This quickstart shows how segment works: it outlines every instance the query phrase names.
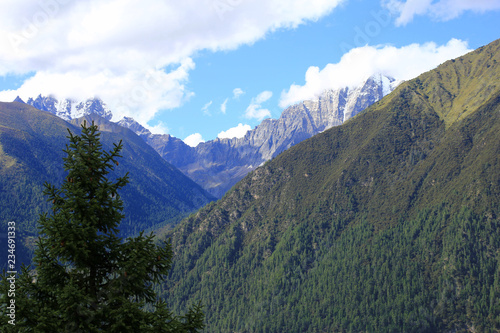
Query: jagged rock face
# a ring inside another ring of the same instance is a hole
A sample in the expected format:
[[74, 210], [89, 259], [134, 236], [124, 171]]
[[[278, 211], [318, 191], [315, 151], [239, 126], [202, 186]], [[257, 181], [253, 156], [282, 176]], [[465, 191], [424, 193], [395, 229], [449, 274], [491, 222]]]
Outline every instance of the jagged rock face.
[[167, 135], [152, 134], [130, 118], [123, 120], [122, 125], [132, 129], [146, 140], [163, 157], [216, 197], [221, 197], [235, 184], [249, 172], [292, 146], [325, 130], [343, 123], [383, 97], [394, 89], [399, 82], [391, 78], [381, 75], [376, 75], [369, 78], [360, 86], [352, 88], [346, 87], [341, 89], [327, 91], [316, 99], [306, 101], [289, 107], [283, 111], [279, 119], [266, 119], [254, 129], [248, 132], [243, 138], [223, 139], [217, 139], [200, 144], [196, 147], [190, 147], [180, 140]]
[[65, 120], [69, 120], [92, 114], [96, 114], [108, 120], [111, 120], [112, 116], [111, 110], [106, 105], [103, 101], [98, 98], [94, 98], [83, 101], [76, 101], [69, 99], [58, 100], [50, 95], [45, 97], [40, 95], [35, 99], [29, 98], [26, 103], [40, 110], [49, 112]]
[[[393, 79], [379, 74], [369, 78], [359, 86], [326, 91], [318, 98], [293, 105], [284, 110], [279, 119], [266, 119], [242, 138], [217, 139], [200, 144], [196, 147], [190, 147], [181, 140], [166, 134], [154, 134], [130, 117], [126, 117], [117, 123], [132, 130], [141, 137], [165, 159], [213, 195], [220, 198], [235, 184], [249, 172], [296, 144], [343, 122], [354, 116], [393, 90], [399, 82]], [[112, 119], [112, 113], [100, 99], [96, 98], [78, 102], [68, 99], [59, 101], [52, 97], [39, 96], [35, 99], [30, 98], [26, 103], [38, 108], [52, 113], [66, 120], [74, 119], [91, 114], [96, 114], [108, 120]]]
[[220, 197], [249, 172], [268, 160], [273, 158], [285, 150], [300, 142], [326, 130], [334, 126], [340, 125], [380, 99], [393, 90], [397, 84], [396, 80], [380, 75], [368, 78], [361, 86], [327, 91], [315, 100], [309, 100], [289, 107], [283, 111], [279, 119], [266, 119], [261, 124], [241, 138], [217, 140], [199, 144], [195, 149], [197, 160], [187, 165], [182, 164], [174, 158], [168, 160], [214, 195]]

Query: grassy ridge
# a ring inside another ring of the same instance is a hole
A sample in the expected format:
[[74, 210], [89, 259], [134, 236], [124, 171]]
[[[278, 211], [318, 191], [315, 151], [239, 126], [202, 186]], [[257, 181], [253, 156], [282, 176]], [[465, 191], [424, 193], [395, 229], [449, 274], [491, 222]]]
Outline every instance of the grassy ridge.
[[465, 330], [472, 327], [480, 331], [500, 329], [500, 252], [500, 224], [498, 208], [500, 204], [500, 97], [498, 57], [500, 42], [489, 45], [401, 85], [397, 90], [345, 124], [331, 129], [292, 148], [247, 176], [220, 200], [207, 206], [185, 220], [170, 235], [176, 255], [170, 281], [164, 292], [175, 309], [200, 299], [206, 306], [208, 332], [219, 332], [426, 331]]

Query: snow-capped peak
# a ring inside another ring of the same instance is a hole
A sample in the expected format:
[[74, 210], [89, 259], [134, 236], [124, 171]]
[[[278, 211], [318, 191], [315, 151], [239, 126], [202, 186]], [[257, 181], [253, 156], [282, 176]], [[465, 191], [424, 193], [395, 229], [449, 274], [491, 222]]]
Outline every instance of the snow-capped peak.
[[91, 98], [81, 101], [77, 101], [70, 99], [57, 100], [54, 96], [44, 96], [40, 95], [35, 99], [29, 98], [26, 103], [38, 109], [49, 112], [65, 120], [69, 120], [92, 114], [96, 114], [108, 120], [111, 120], [112, 116], [111, 110], [106, 105], [100, 98]]

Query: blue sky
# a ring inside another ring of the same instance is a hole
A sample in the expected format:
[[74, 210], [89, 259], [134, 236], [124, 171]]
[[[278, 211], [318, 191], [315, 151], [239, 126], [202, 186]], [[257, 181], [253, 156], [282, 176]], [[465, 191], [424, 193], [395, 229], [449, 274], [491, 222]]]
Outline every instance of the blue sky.
[[219, 136], [242, 136], [247, 129], [257, 126], [264, 117], [278, 118], [284, 107], [305, 99], [313, 98], [324, 90], [357, 83], [366, 76], [380, 71], [397, 79], [409, 79], [449, 59], [486, 44], [500, 37], [500, 0], [484, 0], [384, 0], [380, 1], [344, 0], [189, 0], [180, 2], [157, 0], [89, 0], [85, 1], [63, 0], [4, 0], [0, 6], [0, 101], [11, 101], [17, 94], [24, 98], [52, 94], [59, 98], [82, 99], [99, 95], [110, 108], [118, 121], [122, 116], [131, 116], [157, 133], [167, 133], [193, 144], [200, 140], [211, 140]]

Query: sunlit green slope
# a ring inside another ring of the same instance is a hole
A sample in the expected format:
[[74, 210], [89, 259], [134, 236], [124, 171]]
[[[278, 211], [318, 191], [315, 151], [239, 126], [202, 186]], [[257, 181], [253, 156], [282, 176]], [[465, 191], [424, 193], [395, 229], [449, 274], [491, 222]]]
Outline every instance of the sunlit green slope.
[[499, 83], [500, 41], [490, 44], [403, 84], [395, 91], [353, 119], [297, 145], [248, 175], [220, 200], [207, 206], [185, 220], [170, 235], [176, 256], [165, 294], [172, 306], [182, 308], [188, 303], [200, 300], [205, 304], [207, 332], [321, 332], [350, 331], [383, 332], [464, 331], [472, 328], [478, 331], [500, 330], [500, 88]]

